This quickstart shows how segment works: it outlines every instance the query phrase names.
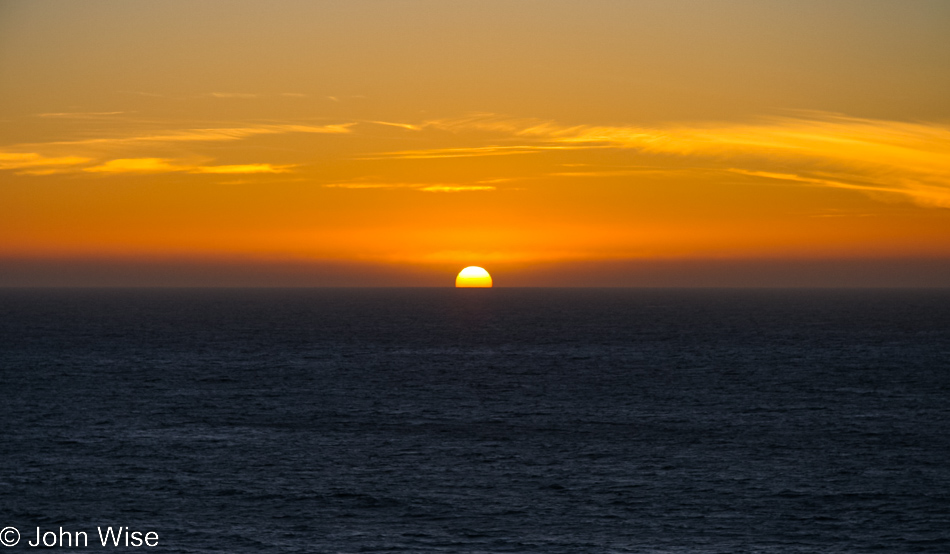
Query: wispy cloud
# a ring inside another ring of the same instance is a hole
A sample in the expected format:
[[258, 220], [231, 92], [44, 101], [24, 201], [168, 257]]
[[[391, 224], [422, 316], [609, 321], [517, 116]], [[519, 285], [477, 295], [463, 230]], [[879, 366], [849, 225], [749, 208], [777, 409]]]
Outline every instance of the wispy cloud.
[[418, 131], [422, 129], [422, 126], [404, 123], [389, 122], [373, 120], [366, 122], [379, 125], [395, 127], [409, 130]]
[[418, 184], [398, 183], [385, 183], [363, 182], [354, 182], [350, 183], [331, 183], [322, 185], [323, 187], [330, 188], [357, 189], [375, 189], [398, 188], [414, 188], [422, 186]]
[[418, 190], [425, 192], [461, 192], [484, 191], [492, 191], [496, 190], [496, 187], [483, 185], [433, 185], [431, 186], [423, 187]]
[[[799, 116], [764, 119], [751, 123], [714, 123], [644, 127], [630, 126], [566, 125], [550, 121], [481, 114], [460, 118], [416, 122], [368, 121], [318, 125], [303, 123], [270, 123], [144, 131], [8, 147], [16, 152], [0, 154], [0, 169], [37, 175], [80, 170], [98, 174], [180, 172], [237, 174], [290, 172], [292, 167], [258, 163], [229, 165], [184, 163], [170, 158], [183, 156], [178, 145], [240, 141], [260, 136], [288, 134], [355, 135], [359, 124], [383, 125], [413, 133], [414, 143], [424, 147], [354, 155], [350, 160], [425, 160], [530, 155], [544, 157], [537, 162], [534, 177], [584, 178], [684, 172], [725, 173], [753, 180], [853, 190], [877, 197], [903, 198], [925, 206], [950, 207], [950, 125], [944, 123], [900, 122], [811, 113]], [[553, 155], [594, 149], [637, 152], [639, 164], [645, 155], [654, 155], [643, 169], [622, 163], [612, 167], [572, 163], [584, 158]], [[354, 182], [325, 185], [340, 188], [434, 188], [428, 192], [471, 190], [491, 183], [385, 183]], [[65, 112], [48, 117], [73, 117]]]
[[[529, 154], [545, 151], [560, 151], [577, 149], [571, 146], [545, 145], [530, 145], [504, 146], [492, 145], [488, 146], [461, 148], [442, 148], [418, 150], [396, 151], [358, 158], [364, 160], [401, 159], [432, 159], [449, 158], [495, 156]], [[594, 148], [604, 148], [604, 146], [594, 146]]]
[[874, 192], [880, 192], [897, 194], [905, 192], [898, 188], [869, 185], [855, 184], [829, 178], [821, 178], [811, 177], [795, 174], [769, 172], [767, 171], [753, 171], [738, 169], [729, 169], [730, 172], [749, 176], [777, 180], [811, 184], [817, 186], [855, 190]]
[[9, 147], [13, 152], [0, 152], [0, 170], [13, 170], [22, 175], [47, 175], [59, 173], [96, 173], [100, 174], [185, 172], [192, 173], [224, 174], [285, 173], [300, 165], [260, 163], [217, 165], [170, 159], [159, 155], [171, 151], [181, 154], [174, 147], [180, 143], [223, 142], [238, 141], [262, 135], [300, 134], [348, 134], [356, 123], [346, 123], [322, 125], [283, 123], [225, 127], [191, 128], [132, 133], [94, 138], [13, 145]]
[[648, 174], [669, 174], [674, 169], [668, 168], [661, 168], [651, 167], [649, 168], [633, 169], [619, 170], [621, 169], [609, 170], [573, 171], [554, 172], [547, 175], [558, 177], [612, 177], [635, 176], [640, 176]]
[[195, 168], [190, 172], [197, 173], [222, 174], [247, 174], [270, 173], [283, 173], [290, 172], [295, 165], [275, 165], [263, 163], [257, 164], [224, 165], [212, 166], [200, 166]]
[[96, 166], [84, 168], [86, 172], [111, 174], [124, 173], [157, 173], [183, 171], [184, 170], [171, 164], [166, 160], [158, 158], [132, 158], [130, 159], [115, 159]]
[[200, 174], [239, 174], [284, 173], [290, 171], [293, 166], [277, 166], [269, 164], [219, 165], [197, 165], [177, 164], [163, 158], [128, 158], [124, 159], [114, 159], [99, 165], [84, 168], [83, 171], [94, 173], [111, 174], [135, 174], [180, 172]]
[[[260, 136], [302, 134], [331, 135], [344, 135], [353, 133], [353, 128], [359, 121], [320, 125], [293, 122], [211, 127], [197, 127], [159, 130], [103, 133], [96, 137], [10, 145], [11, 152], [0, 152], [0, 170], [14, 170], [23, 175], [48, 175], [56, 173], [129, 174], [188, 172], [192, 173], [223, 174], [285, 173], [300, 164], [250, 163], [246, 164], [218, 165], [188, 163], [173, 159], [181, 155], [180, 145], [195, 143], [237, 142]], [[49, 117], [73, 117], [99, 115], [117, 115], [123, 112], [69, 113], [46, 113]]]
[[[464, 118], [428, 121], [420, 126], [461, 134], [465, 133], [495, 142], [520, 140], [521, 144], [390, 152], [376, 157], [402, 159], [525, 154], [548, 150], [606, 148], [635, 150], [642, 153], [673, 155], [694, 158], [698, 169], [722, 169], [724, 162], [746, 175], [882, 194], [899, 195], [926, 206], [950, 207], [950, 125], [938, 123], [915, 123], [855, 118], [829, 114], [810, 114], [806, 117], [773, 118], [750, 124], [705, 124], [658, 127], [563, 125], [548, 121], [510, 118], [482, 114]], [[786, 167], [797, 167], [795, 175], [782, 171]]]
[[111, 145], [116, 146], [140, 143], [212, 142], [235, 141], [255, 136], [297, 133], [322, 134], [346, 134], [351, 132], [351, 128], [355, 123], [325, 125], [285, 124], [274, 124], [238, 127], [184, 129], [120, 136], [42, 143], [43, 146], [94, 146]]
[[482, 185], [449, 184], [415, 183], [397, 183], [375, 182], [350, 182], [346, 183], [333, 183], [322, 185], [328, 188], [359, 189], [409, 189], [424, 192], [456, 192], [479, 191], [494, 191], [497, 187]]
[[16, 152], [0, 152], [0, 170], [25, 170], [20, 173], [39, 175], [55, 173], [59, 168], [81, 165], [90, 162], [90, 158], [75, 156], [48, 157], [32, 152], [20, 153]]

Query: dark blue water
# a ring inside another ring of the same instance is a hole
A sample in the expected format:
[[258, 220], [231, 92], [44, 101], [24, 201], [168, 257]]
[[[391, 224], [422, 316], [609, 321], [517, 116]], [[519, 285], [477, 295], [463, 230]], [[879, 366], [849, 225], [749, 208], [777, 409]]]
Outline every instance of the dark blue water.
[[[398, 290], [0, 291], [0, 527], [17, 526], [24, 539], [8, 552], [27, 551], [37, 529], [89, 532], [89, 551], [204, 552], [530, 552], [535, 553], [950, 552], [950, 291]], [[95, 529], [111, 525], [158, 533], [158, 547], [101, 549]]]

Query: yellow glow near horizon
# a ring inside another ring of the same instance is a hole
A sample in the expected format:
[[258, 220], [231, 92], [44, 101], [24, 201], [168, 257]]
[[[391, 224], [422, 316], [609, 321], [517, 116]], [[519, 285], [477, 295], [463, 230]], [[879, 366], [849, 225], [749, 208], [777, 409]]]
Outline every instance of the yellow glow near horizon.
[[477, 266], [469, 266], [460, 271], [456, 279], [456, 288], [491, 288], [493, 284], [492, 278], [486, 270]]

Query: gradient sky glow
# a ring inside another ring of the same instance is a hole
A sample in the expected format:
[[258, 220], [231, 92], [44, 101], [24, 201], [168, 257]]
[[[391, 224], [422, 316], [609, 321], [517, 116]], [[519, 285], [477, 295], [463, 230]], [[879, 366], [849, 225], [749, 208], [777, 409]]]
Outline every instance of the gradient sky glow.
[[948, 285], [950, 279], [950, 2], [869, 0], [446, 1], [164, 0], [160, 2], [0, 0], [0, 285], [453, 285], [456, 272], [470, 264], [487, 268], [498, 286]]

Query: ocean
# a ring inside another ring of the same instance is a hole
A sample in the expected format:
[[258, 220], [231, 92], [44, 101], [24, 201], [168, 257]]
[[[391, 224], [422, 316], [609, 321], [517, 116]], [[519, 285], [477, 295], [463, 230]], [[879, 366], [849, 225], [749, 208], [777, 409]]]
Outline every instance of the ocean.
[[[243, 553], [783, 553], [950, 552], [950, 290], [498, 289], [150, 289], [0, 290], [0, 525], [13, 553], [55, 537], [53, 548], [80, 552]], [[115, 533], [153, 533], [151, 546], [100, 545], [99, 533], [110, 526]]]

